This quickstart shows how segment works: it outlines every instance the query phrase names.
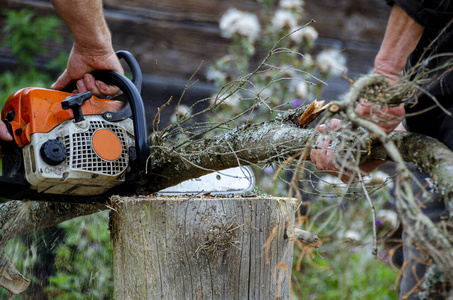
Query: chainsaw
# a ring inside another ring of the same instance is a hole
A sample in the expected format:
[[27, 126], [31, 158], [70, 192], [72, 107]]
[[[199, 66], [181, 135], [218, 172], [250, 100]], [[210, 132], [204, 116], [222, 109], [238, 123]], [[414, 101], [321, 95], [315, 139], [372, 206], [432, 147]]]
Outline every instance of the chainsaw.
[[[13, 138], [13, 142], [2, 142], [2, 176], [0, 176], [0, 197], [10, 199], [85, 203], [105, 201], [113, 194], [123, 195], [134, 194], [141, 184], [146, 182], [145, 175], [146, 160], [150, 156], [150, 151], [144, 105], [140, 94], [142, 78], [140, 67], [134, 57], [128, 51], [118, 51], [117, 56], [127, 62], [132, 74], [132, 80], [117, 72], [106, 70], [91, 72], [95, 79], [117, 86], [122, 92], [125, 101], [96, 98], [89, 92], [75, 94], [41, 88], [24, 88], [11, 95], [7, 100], [1, 112], [1, 117]], [[193, 179], [170, 189], [162, 190], [163, 194], [176, 194], [208, 192], [226, 193], [230, 190], [234, 193], [251, 189], [254, 183], [253, 172], [248, 167], [224, 171], [206, 175], [200, 179]]]
[[91, 74], [98, 80], [117, 86], [123, 93], [125, 101], [96, 98], [89, 92], [75, 94], [41, 88], [24, 88], [11, 95], [7, 100], [1, 112], [1, 117], [13, 138], [13, 142], [2, 142], [2, 175], [0, 179], [0, 192], [2, 197], [10, 199], [22, 199], [67, 202], [87, 202], [104, 200], [118, 191], [120, 186], [123, 191], [127, 182], [136, 181], [138, 176], [143, 176], [146, 160], [150, 154], [144, 105], [140, 94], [142, 75], [138, 63], [130, 53], [125, 51], [117, 51], [118, 57], [126, 61], [132, 73], [132, 81], [122, 74], [109, 70], [95, 71]]

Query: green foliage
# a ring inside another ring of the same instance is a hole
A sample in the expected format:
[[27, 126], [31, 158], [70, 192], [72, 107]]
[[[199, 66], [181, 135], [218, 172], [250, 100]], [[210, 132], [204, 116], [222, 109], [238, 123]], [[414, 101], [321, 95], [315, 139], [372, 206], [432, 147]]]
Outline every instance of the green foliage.
[[[214, 81], [220, 89], [219, 94], [213, 97], [213, 103], [221, 103], [209, 119], [210, 122], [235, 126], [249, 122], [256, 123], [271, 120], [282, 110], [303, 105], [321, 97], [324, 87], [324, 81], [333, 76], [339, 76], [345, 70], [345, 60], [336, 49], [325, 49], [314, 55], [317, 33], [312, 22], [303, 20], [304, 9], [302, 0], [261, 0], [264, 22], [258, 26], [258, 19], [247, 13], [232, 9], [223, 15], [220, 25], [224, 36], [232, 39], [227, 54], [219, 58], [209, 70], [208, 78]], [[301, 218], [302, 229], [309, 230], [325, 240], [323, 246], [314, 252], [305, 253], [306, 249], [296, 247], [292, 286], [294, 299], [398, 299], [397, 293], [392, 289], [397, 273], [385, 264], [373, 258], [370, 251], [366, 252], [362, 248], [372, 244], [372, 226], [370, 208], [364, 197], [361, 186], [346, 186], [333, 177], [318, 177], [307, 162], [305, 171], [299, 173], [300, 183], [303, 200], [311, 196], [307, 215]], [[380, 212], [385, 212], [379, 219], [378, 237], [380, 243], [397, 228], [396, 214], [385, 206], [391, 198], [389, 188], [382, 188], [387, 179], [368, 177], [367, 188], [372, 195], [374, 204]], [[258, 166], [254, 169], [259, 189], [268, 194], [285, 197], [288, 193], [289, 182], [295, 168], [280, 169], [278, 180], [274, 180], [276, 166], [266, 166], [260, 170]], [[271, 58], [255, 72], [254, 68], [260, 54], [258, 49], [271, 50]], [[233, 94], [229, 91], [240, 84], [244, 84]], [[248, 77], [249, 72], [254, 72], [253, 76]]]
[[48, 40], [57, 42], [61, 41], [61, 37], [57, 34], [57, 29], [61, 22], [59, 19], [54, 16], [42, 17], [37, 18], [32, 10], [24, 9], [19, 10], [7, 10], [3, 13], [6, 15], [6, 23], [2, 30], [5, 34], [4, 45], [11, 48], [12, 53], [18, 60], [20, 66], [29, 68], [32, 64], [37, 54], [47, 54], [47, 49], [43, 42], [43, 41]]
[[[58, 32], [58, 26], [62, 23], [56, 16], [41, 17], [37, 17], [33, 11], [26, 9], [20, 10], [6, 10], [4, 13], [6, 17], [5, 25], [2, 30], [5, 34], [4, 36], [3, 45], [9, 47], [13, 55], [18, 60], [18, 67], [12, 71], [6, 71], [0, 74], [0, 103], [3, 104], [10, 95], [21, 88], [28, 87], [49, 87], [53, 81], [47, 72], [39, 71], [34, 67], [34, 60], [38, 54], [47, 54], [46, 41], [61, 42], [61, 37]], [[62, 51], [58, 56], [50, 61], [46, 68], [61, 71], [65, 68], [68, 57], [68, 53]]]
[[[304, 259], [304, 268], [298, 271], [294, 267], [293, 272], [293, 281], [292, 288], [295, 299], [317, 299], [321, 300], [326, 299], [350, 300], [367, 299], [398, 299], [398, 294], [395, 288], [395, 280], [397, 272], [384, 263], [371, 257], [370, 251], [342, 249], [334, 251], [320, 251], [320, 253], [314, 253], [308, 258]], [[296, 256], [301, 254], [296, 252]]]
[[1, 105], [3, 105], [7, 98], [15, 92], [20, 89], [26, 87], [48, 87], [51, 85], [52, 81], [49, 75], [45, 73], [37, 71], [36, 69], [32, 69], [21, 73], [10, 71], [6, 71], [0, 74], [0, 93]]
[[[38, 231], [29, 235], [26, 239], [18, 238], [10, 241], [5, 249], [7, 254], [16, 265], [17, 269], [27, 276], [32, 282], [26, 293], [33, 298], [38, 294], [44, 295], [49, 299], [63, 300], [68, 299], [111, 299], [113, 292], [112, 248], [110, 244], [109, 233], [107, 229], [108, 219], [108, 212], [102, 212], [90, 216], [82, 217], [62, 223], [50, 229]], [[7, 292], [0, 288], [0, 300], [7, 296]], [[40, 276], [42, 269], [48, 269], [44, 278]], [[24, 299], [20, 296], [16, 299]]]
[[[312, 55], [318, 34], [311, 22], [304, 23], [303, 1], [296, 0], [291, 3], [280, 1], [277, 9], [274, 0], [262, 0], [263, 22], [254, 14], [231, 9], [225, 13], [220, 21], [222, 35], [231, 39], [227, 54], [219, 58], [210, 68], [207, 75], [222, 91], [213, 98], [213, 102], [223, 102], [209, 121], [216, 122], [225, 122], [232, 119], [239, 123], [266, 121], [276, 116], [281, 110], [296, 107], [320, 97], [325, 84], [324, 80], [332, 76], [338, 76], [345, 68], [345, 58], [337, 51], [330, 49], [323, 50], [315, 59]], [[238, 81], [238, 77], [244, 77], [255, 69], [258, 61], [262, 60], [264, 52], [272, 51], [269, 60], [256, 71], [235, 95], [229, 95], [232, 85]], [[245, 111], [250, 111], [238, 118], [236, 117]]]
[[[6, 251], [21, 272], [32, 281], [32, 286], [26, 291], [28, 299], [43, 295], [51, 299], [111, 299], [113, 294], [112, 250], [107, 229], [109, 215], [105, 212], [65, 222], [52, 229], [36, 232], [25, 238], [14, 239], [8, 243]], [[297, 247], [295, 251], [295, 265], [293, 271], [293, 294], [300, 299], [397, 299], [397, 294], [391, 289], [397, 273], [377, 260], [373, 260], [369, 252], [347, 250], [358, 244], [326, 244], [316, 252], [306, 254], [301, 262], [296, 261], [303, 254]], [[323, 87], [322, 82], [310, 74], [317, 74], [323, 80], [331, 75], [329, 69], [321, 66], [320, 62], [311, 58], [309, 52], [313, 49], [314, 41], [308, 39], [294, 40], [287, 37], [280, 46], [282, 50], [275, 53], [271, 65], [254, 77], [247, 88], [243, 88], [238, 99], [223, 99], [223, 104], [212, 118], [215, 122], [224, 121], [255, 105], [252, 119], [250, 114], [244, 115], [243, 120], [268, 120], [283, 108], [293, 107], [320, 95]], [[0, 74], [0, 99], [5, 100], [12, 92], [27, 86], [50, 86], [50, 76], [34, 69], [32, 63], [36, 55], [45, 53], [44, 39], [59, 40], [56, 30], [58, 23], [45, 17], [43, 22], [30, 11], [7, 11], [7, 23], [4, 29], [7, 37], [5, 44], [9, 45], [21, 64], [17, 71]], [[220, 58], [212, 68], [213, 80], [221, 86], [232, 82], [237, 77], [248, 73], [257, 53], [256, 47], [269, 49], [284, 35], [295, 29], [287, 26], [279, 27], [272, 21], [274, 0], [261, 0], [266, 18], [261, 37], [252, 39], [243, 35], [233, 36], [228, 55]], [[359, 227], [354, 223], [357, 219], [370, 220], [366, 205], [350, 201], [346, 207], [340, 199], [346, 193], [331, 185], [317, 190], [317, 198], [311, 211], [318, 212], [329, 206], [329, 209], [320, 214], [309, 226], [321, 236], [343, 241], [348, 228]], [[269, 181], [263, 184], [273, 194], [285, 193], [288, 188]], [[365, 239], [369, 238], [370, 228], [362, 223], [363, 232], [358, 233]], [[6, 299], [9, 293], [0, 289], [0, 299]], [[43, 279], [37, 271], [44, 268], [48, 272]], [[381, 192], [381, 201], [388, 199], [388, 194]], [[62, 57], [58, 65], [63, 65], [68, 58]], [[303, 14], [295, 8], [289, 14]], [[266, 173], [271, 174], [275, 169], [266, 168]], [[339, 231], [340, 221], [345, 226]], [[306, 85], [307, 91], [297, 85]], [[15, 299], [25, 299], [21, 295]], [[358, 193], [351, 191], [352, 196]], [[357, 217], [348, 218], [343, 215]]]
[[[361, 184], [346, 185], [337, 178], [330, 175], [323, 175], [317, 179], [317, 183], [315, 187], [316, 197], [307, 205], [306, 214], [298, 218], [304, 229], [317, 234], [324, 241], [320, 248], [314, 249], [297, 243], [295, 247], [292, 291], [296, 299], [399, 299], [395, 284], [398, 272], [386, 263], [387, 258], [383, 248], [378, 252], [380, 259], [375, 259], [372, 255], [371, 247], [373, 243], [372, 234], [372, 213], [369, 203], [364, 199]], [[396, 213], [392, 210], [391, 199], [393, 183], [386, 173], [378, 171], [364, 178], [366, 188], [378, 213], [376, 218], [378, 245], [383, 246], [386, 239], [393, 234], [398, 227], [398, 221]]]
[[66, 237], [64, 243], [59, 246], [56, 252], [56, 257], [55, 261], [56, 273], [49, 277], [50, 284], [46, 287], [46, 292], [53, 299], [109, 299], [113, 293], [112, 247], [109, 244], [109, 233], [107, 229], [108, 219], [108, 212], [104, 212], [66, 222], [59, 225], [66, 233]]

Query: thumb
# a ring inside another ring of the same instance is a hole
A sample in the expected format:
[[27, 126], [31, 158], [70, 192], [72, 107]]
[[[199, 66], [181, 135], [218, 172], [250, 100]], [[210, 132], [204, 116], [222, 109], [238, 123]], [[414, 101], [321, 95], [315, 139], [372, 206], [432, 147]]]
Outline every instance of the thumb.
[[69, 75], [67, 72], [67, 70], [65, 70], [62, 75], [58, 78], [56, 82], [51, 85], [51, 88], [55, 90], [62, 90], [71, 83], [71, 80]]

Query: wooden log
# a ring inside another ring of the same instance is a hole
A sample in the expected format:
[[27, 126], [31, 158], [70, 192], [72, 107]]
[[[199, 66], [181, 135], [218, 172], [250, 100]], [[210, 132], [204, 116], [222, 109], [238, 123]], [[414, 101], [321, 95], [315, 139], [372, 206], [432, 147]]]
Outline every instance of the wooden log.
[[292, 228], [297, 201], [293, 199], [266, 197], [219, 198], [213, 197], [160, 197], [124, 198], [113, 198], [113, 210], [111, 216], [111, 233], [113, 244], [115, 299], [290, 299], [290, 282], [294, 240], [287, 235], [287, 228]]

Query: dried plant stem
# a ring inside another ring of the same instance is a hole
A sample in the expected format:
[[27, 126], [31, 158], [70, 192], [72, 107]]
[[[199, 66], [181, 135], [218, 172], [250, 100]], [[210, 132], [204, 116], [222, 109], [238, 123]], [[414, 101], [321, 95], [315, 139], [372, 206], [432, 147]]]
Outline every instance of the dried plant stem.
[[377, 259], [378, 250], [377, 241], [376, 217], [376, 211], [373, 203], [371, 199], [364, 183], [363, 180], [360, 170], [357, 171], [357, 172], [361, 186], [362, 186], [363, 191], [368, 203], [370, 204], [372, 215], [372, 220], [373, 240], [372, 255]]

